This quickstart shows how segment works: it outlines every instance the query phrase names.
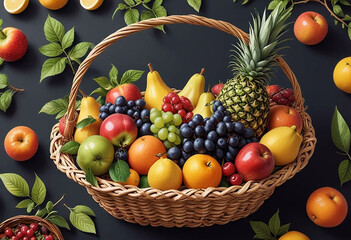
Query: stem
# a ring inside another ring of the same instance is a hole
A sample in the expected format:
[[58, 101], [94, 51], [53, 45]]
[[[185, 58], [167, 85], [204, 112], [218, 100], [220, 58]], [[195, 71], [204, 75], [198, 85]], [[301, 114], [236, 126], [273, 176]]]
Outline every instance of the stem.
[[8, 87], [14, 91], [17, 92], [24, 92], [24, 89], [20, 89], [12, 86], [12, 85], [9, 84]]
[[73, 73], [74, 74], [75, 74], [75, 70], [74, 70], [72, 62], [70, 58], [64, 49], [63, 52], [66, 56], [67, 60], [68, 58], [68, 63], [71, 68], [71, 69]]
[[154, 71], [152, 66], [150, 62], [148, 65], [148, 66], [151, 73]]
[[69, 211], [73, 211], [71, 209], [68, 205], [64, 204], [63, 204]]
[[80, 89], [78, 89], [80, 93], [81, 93], [83, 97], [87, 97], [87, 95]]
[[203, 75], [205, 71], [205, 68], [202, 68], [200, 74], [201, 75]]
[[55, 203], [53, 204], [53, 208], [54, 207], [65, 198], [65, 194], [63, 194], [61, 198]]
[[7, 37], [3, 31], [2, 30], [1, 28], [0, 31], [0, 39], [5, 39]]

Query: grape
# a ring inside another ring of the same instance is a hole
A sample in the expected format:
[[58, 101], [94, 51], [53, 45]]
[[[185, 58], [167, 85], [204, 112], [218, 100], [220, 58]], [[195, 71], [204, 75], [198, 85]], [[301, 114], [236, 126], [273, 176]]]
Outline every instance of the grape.
[[128, 153], [127, 149], [123, 148], [118, 148], [116, 152], [115, 153], [115, 158], [119, 160], [128, 161]]
[[159, 128], [163, 128], [165, 124], [165, 120], [161, 117], [157, 117], [154, 121], [155, 126]]
[[158, 138], [161, 140], [166, 140], [168, 136], [168, 130], [165, 128], [161, 128], [158, 132]]
[[103, 120], [108, 117], [108, 113], [104, 112], [102, 112], [99, 114], [99, 118]]
[[171, 112], [164, 112], [162, 115], [162, 117], [165, 121], [167, 123], [171, 122], [172, 120], [173, 122], [173, 113]]
[[174, 143], [174, 144], [179, 145], [180, 145], [182, 140], [181, 139], [178, 135], [176, 135], [176, 139]]
[[144, 119], [142, 120], [149, 118], [150, 114], [150, 111], [147, 109], [143, 109], [140, 114], [141, 119]]
[[151, 108], [150, 113], [156, 112], [160, 112], [159, 111], [157, 108]]
[[231, 117], [227, 116], [224, 116], [223, 119], [224, 122], [229, 123], [231, 122]]
[[124, 111], [123, 107], [119, 106], [116, 106], [115, 108], [115, 112], [118, 113], [119, 113], [123, 114], [124, 112]]
[[174, 133], [170, 132], [169, 134], [168, 132], [167, 140], [173, 143], [177, 140], [176, 139], [177, 135]]
[[139, 128], [143, 125], [143, 121], [140, 119], [139, 118], [136, 122], [137, 127]]
[[184, 137], [189, 138], [193, 136], [194, 132], [190, 127], [183, 127], [185, 128], [181, 128], [180, 131], [181, 136]]
[[213, 130], [214, 130], [215, 126], [215, 125], [212, 121], [208, 120], [210, 121], [207, 121], [204, 128], [207, 133], [208, 133]]
[[135, 111], [133, 114], [133, 118], [136, 119], [137, 119], [142, 120], [138, 118], [140, 118], [140, 112], [139, 111]]
[[116, 98], [115, 102], [116, 106], [118, 106], [122, 107], [126, 105], [127, 103], [126, 99], [122, 96], [120, 96]]
[[217, 142], [218, 138], [218, 133], [217, 135], [216, 131], [212, 131], [207, 134], [207, 139], [208, 139], [214, 142]]
[[198, 125], [202, 124], [204, 120], [202, 116], [203, 115], [197, 114], [193, 117], [192, 121], [197, 125]]
[[230, 153], [234, 156], [236, 156], [238, 152], [237, 148], [231, 147], [233, 146], [228, 146], [227, 148]]
[[157, 134], [159, 130], [160, 129], [156, 127], [155, 124], [152, 124], [150, 127], [150, 131], [155, 134]]
[[184, 128], [185, 127], [189, 127], [188, 123], [184, 123], [180, 125], [180, 129]]
[[244, 125], [242, 123], [238, 122], [235, 122], [233, 123], [234, 127], [234, 132], [239, 134], [243, 132], [244, 128]]
[[115, 112], [115, 105], [111, 105], [108, 110], [110, 114], [116, 113]]
[[254, 135], [254, 131], [253, 130], [249, 128], [245, 128], [243, 131], [242, 136], [247, 139], [253, 137]]
[[208, 139], [206, 139], [204, 143], [204, 145], [207, 151], [210, 152], [214, 151], [216, 147], [216, 146], [213, 141], [212, 141]]
[[139, 99], [135, 101], [135, 105], [140, 109], [143, 109], [144, 108], [146, 104], [145, 100], [141, 99]]
[[231, 113], [229, 111], [225, 111], [224, 114], [224, 116], [231, 117]]
[[259, 139], [255, 137], [251, 138], [252, 142], [259, 142]]
[[189, 159], [192, 155], [192, 153], [188, 153], [184, 151], [182, 151], [182, 158], [187, 159], [185, 160]]
[[169, 149], [173, 147], [174, 145], [170, 142], [168, 140], [164, 140], [166, 141], [163, 141], [163, 143], [167, 150], [168, 149]]
[[186, 161], [184, 158], [180, 158], [178, 164], [180, 168], [184, 168], [183, 167]]
[[224, 155], [224, 153], [222, 149], [221, 148], [217, 148], [216, 147], [215, 152], [214, 154], [216, 159], [219, 160], [223, 159]]
[[235, 156], [233, 156], [228, 150], [225, 154], [225, 158], [228, 162], [229, 161], [233, 162], [235, 160]]
[[159, 112], [156, 108], [155, 111], [151, 111], [150, 114], [150, 120], [153, 124], [155, 120], [155, 119], [162, 116], [160, 110]]
[[186, 141], [183, 145], [183, 150], [188, 153], [192, 152], [194, 149], [193, 142], [191, 141]]
[[217, 146], [224, 149], [225, 148], [227, 147], [227, 143], [225, 139], [223, 138], [219, 138], [217, 141]]
[[177, 133], [177, 129], [179, 131], [174, 125], [170, 125], [168, 128], [168, 131], [173, 133]]
[[196, 126], [196, 125], [193, 121], [189, 121], [188, 124], [190, 128], [194, 129]]
[[99, 110], [101, 113], [104, 112], [106, 112], [107, 114], [108, 110], [108, 106], [106, 105], [102, 105]]
[[223, 122], [219, 122], [216, 128], [216, 132], [218, 135], [222, 137], [225, 136], [227, 132], [227, 128], [225, 123]]
[[133, 117], [134, 111], [130, 109], [128, 109], [127, 114], [128, 115], [131, 117]]
[[215, 118], [216, 122], [217, 123], [221, 122], [223, 120], [224, 114], [220, 112], [217, 111], [213, 116]]
[[107, 107], [108, 108], [112, 105], [114, 105], [112, 103], [108, 102], [105, 104]]
[[226, 111], [225, 107], [221, 105], [222, 106], [218, 106], [218, 109], [217, 107], [216, 112], [220, 112], [223, 113], [223, 116], [225, 111]]
[[202, 138], [196, 138], [194, 142], [194, 149], [198, 152], [203, 152], [205, 149], [204, 143], [204, 139]]
[[239, 138], [237, 136], [233, 136], [229, 138], [228, 143], [230, 146], [235, 147], [239, 144]]
[[144, 123], [141, 127], [139, 131], [139, 132], [141, 136], [148, 135], [152, 135], [152, 132], [150, 131], [151, 123]]
[[173, 122], [175, 126], [177, 126], [181, 125], [182, 121], [182, 119], [180, 115], [178, 114], [174, 114], [173, 117]]
[[227, 130], [228, 133], [232, 133], [234, 128], [233, 124], [230, 122], [225, 122], [225, 123]]
[[244, 147], [246, 144], [246, 140], [244, 138], [240, 138], [238, 146], [240, 148]]
[[[215, 117], [213, 116], [215, 115], [212, 115], [209, 120], [209, 122], [210, 122], [215, 126], [217, 123], [217, 121]], [[207, 124], [207, 123], [206, 122], [206, 124]]]
[[167, 157], [172, 160], [177, 160], [181, 158], [182, 154], [180, 149], [176, 147], [171, 147], [167, 152]]
[[133, 100], [129, 100], [127, 103], [128, 108], [131, 108], [135, 106], [135, 102]]
[[196, 127], [194, 131], [197, 137], [204, 137], [206, 133], [204, 127], [200, 125], [196, 126]]

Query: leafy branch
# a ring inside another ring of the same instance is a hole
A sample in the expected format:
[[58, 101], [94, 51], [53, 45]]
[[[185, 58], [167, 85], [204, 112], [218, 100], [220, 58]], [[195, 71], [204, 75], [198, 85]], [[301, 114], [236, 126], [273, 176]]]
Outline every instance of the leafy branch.
[[[25, 199], [19, 202], [16, 206], [16, 208], [25, 208], [27, 211], [27, 213], [31, 213], [33, 210], [37, 209], [35, 215], [44, 219], [58, 226], [63, 228], [70, 229], [69, 225], [64, 217], [60, 216], [54, 208], [56, 206], [64, 199], [65, 195], [62, 196], [59, 200], [54, 203], [52, 201], [48, 201], [43, 208], [40, 208], [44, 202], [46, 197], [46, 187], [42, 180], [35, 174], [35, 181], [31, 190], [31, 192], [28, 184], [24, 178], [16, 174], [12, 173], [2, 173], [0, 177], [6, 189], [13, 195], [17, 197], [25, 197]], [[86, 206], [82, 205], [78, 205], [72, 208], [66, 204], [62, 204], [71, 211], [69, 218], [72, 225], [79, 230], [83, 232], [90, 233], [96, 233], [95, 225], [90, 216], [95, 216], [95, 215], [92, 209]]]
[[331, 127], [331, 133], [333, 142], [337, 148], [341, 151], [343, 151], [341, 153], [337, 152], [341, 155], [347, 156], [348, 159], [346, 159], [340, 162], [338, 169], [338, 173], [341, 185], [346, 182], [350, 181], [351, 179], [351, 157], [349, 153], [351, 137], [350, 130], [346, 122], [340, 113], [337, 107], [335, 107], [335, 109], [332, 120]]
[[24, 89], [20, 89], [15, 87], [10, 84], [9, 83], [8, 76], [5, 74], [0, 74], [0, 90], [5, 89], [5, 91], [4, 92], [0, 92], [0, 109], [4, 112], [6, 112], [12, 101], [12, 99], [13, 95], [17, 92], [24, 92]]
[[[44, 25], [44, 33], [46, 38], [50, 43], [43, 46], [38, 49], [44, 55], [50, 58], [45, 61], [42, 66], [41, 73], [40, 82], [47, 77], [57, 75], [61, 73], [65, 70], [67, 64], [69, 65], [74, 75], [75, 71], [73, 64], [74, 62], [79, 65], [81, 62], [81, 58], [85, 56], [88, 50], [93, 44], [89, 42], [81, 42], [73, 46], [75, 30], [73, 26], [69, 31], [65, 32], [65, 29], [62, 23], [48, 15]], [[71, 47], [70, 51], [68, 49]]]
[[[43, 106], [39, 112], [40, 113], [45, 113], [49, 115], [56, 115], [56, 119], [59, 119], [64, 116], [64, 115], [67, 111], [69, 102], [69, 97], [67, 96], [65, 96], [62, 98], [55, 99], [47, 103]], [[80, 106], [80, 100], [76, 100], [75, 105], [75, 109], [78, 109]]]

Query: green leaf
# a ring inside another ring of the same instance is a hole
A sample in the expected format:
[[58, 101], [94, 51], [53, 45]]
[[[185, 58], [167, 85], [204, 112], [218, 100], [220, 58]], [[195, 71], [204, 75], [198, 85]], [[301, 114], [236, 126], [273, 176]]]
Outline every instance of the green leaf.
[[279, 228], [279, 230], [277, 234], [277, 236], [281, 236], [288, 232], [290, 227], [290, 223], [283, 225]]
[[34, 209], [35, 205], [35, 203], [33, 202], [31, 203], [27, 206], [27, 210], [26, 208], [27, 213], [29, 213]]
[[242, 4], [243, 5], [247, 4], [249, 1], [250, 0], [244, 0]]
[[35, 174], [35, 180], [34, 184], [32, 188], [31, 196], [34, 202], [38, 205], [39, 205], [44, 202], [46, 195], [46, 187], [42, 180]]
[[[111, 71], [110, 69], [109, 76], [111, 84], [109, 84], [114, 86], [112, 87], [114, 87], [118, 85], [118, 70], [112, 63]], [[110, 89], [105, 89], [108, 90]]]
[[62, 48], [65, 49], [72, 46], [74, 40], [74, 36], [75, 30], [73, 26], [63, 37], [62, 40]]
[[42, 209], [37, 211], [35, 215], [35, 216], [42, 217], [47, 213], [48, 213], [46, 208], [44, 208]]
[[62, 54], [63, 52], [63, 50], [59, 43], [53, 42], [55, 43], [50, 43], [39, 48], [39, 51], [44, 55], [48, 57], [56, 57]]
[[52, 210], [53, 208], [53, 202], [52, 201], [48, 201], [46, 205], [46, 210], [49, 214]]
[[81, 212], [86, 214], [90, 216], [94, 216], [95, 218], [95, 214], [94, 212], [90, 207], [82, 205], [78, 205], [74, 207], [73, 210], [74, 211], [77, 213]]
[[49, 115], [54, 115], [59, 113], [63, 111], [66, 112], [68, 107], [68, 99], [67, 101], [64, 99], [56, 99], [47, 103], [43, 106], [39, 112], [40, 113], [45, 113]]
[[0, 56], [0, 65], [2, 65], [4, 61]]
[[106, 90], [110, 90], [115, 86], [112, 86], [110, 82], [106, 77], [102, 76], [103, 77], [94, 78], [93, 80], [98, 83], [98, 85], [102, 87], [102, 88]]
[[111, 165], [109, 168], [109, 173], [112, 180], [118, 182], [125, 182], [128, 178], [130, 175], [130, 170], [128, 165], [125, 161], [121, 160], [117, 160], [115, 163], [111, 164]]
[[89, 115], [88, 117], [82, 120], [78, 123], [77, 122], [76, 128], [81, 129], [79, 128], [83, 128], [94, 123], [95, 121], [96, 123], [96, 119], [93, 117]]
[[221, 181], [218, 187], [230, 187], [231, 186], [227, 179], [224, 177], [222, 177]]
[[274, 0], [270, 2], [268, 6], [268, 10], [274, 10], [277, 6], [279, 4], [280, 0]]
[[143, 175], [144, 176], [140, 176], [140, 179], [139, 186], [137, 187], [142, 188], [146, 188], [150, 187], [148, 181], [147, 176]]
[[65, 30], [63, 25], [57, 20], [48, 15], [44, 25], [44, 33], [46, 37], [46, 39], [50, 42], [61, 42], [64, 35]]
[[135, 4], [134, 0], [124, 0], [124, 2], [130, 6], [135, 5]]
[[44, 63], [42, 67], [41, 74], [40, 82], [45, 78], [47, 77], [56, 75], [61, 73], [65, 70], [66, 64], [66, 58], [64, 57], [60, 58], [60, 57], [56, 58], [53, 58], [47, 59]]
[[145, 4], [151, 2], [151, 0], [144, 0], [143, 3]]
[[345, 182], [347, 182], [351, 180], [351, 167], [350, 160], [346, 159], [347, 160], [344, 160], [339, 164], [338, 171], [340, 182], [342, 186]]
[[76, 155], [78, 151], [80, 144], [77, 142], [74, 141], [70, 141], [68, 142], [61, 148], [61, 152], [64, 153], [70, 154], [72, 155]]
[[62, 216], [56, 215], [52, 215], [48, 217], [47, 220], [52, 223], [58, 226], [58, 227], [62, 227], [67, 229], [70, 230], [70, 228], [67, 222]]
[[94, 186], [98, 186], [97, 180], [96, 179], [91, 169], [89, 167], [87, 171], [85, 171], [85, 176], [87, 181]]
[[150, 11], [148, 10], [144, 10], [142, 13], [140, 18], [142, 19], [140, 20], [145, 20], [153, 18], [155, 18], [154, 14]]
[[132, 83], [138, 80], [143, 75], [144, 71], [136, 70], [127, 70], [123, 75], [121, 79], [120, 84], [128, 83]]
[[351, 21], [348, 25], [348, 34], [350, 41], [351, 39]]
[[336, 15], [340, 17], [344, 17], [344, 14], [342, 9], [340, 5], [334, 5], [333, 7], [333, 11]]
[[277, 236], [278, 233], [280, 228], [280, 222], [279, 213], [279, 209], [270, 219], [268, 224], [269, 226], [270, 231], [272, 232], [274, 236]]
[[152, 8], [155, 8], [162, 5], [163, 1], [164, 0], [155, 0], [153, 4]]
[[108, 91], [108, 90], [103, 89], [105, 88], [100, 87], [96, 89], [89, 95], [95, 94], [95, 93], [99, 95], [100, 96], [105, 97], [107, 95]]
[[96, 233], [95, 225], [91, 218], [86, 214], [81, 212], [76, 213], [75, 211], [71, 211], [70, 214], [70, 221], [74, 227], [83, 232], [90, 233]]
[[194, 9], [198, 12], [199, 12], [201, 5], [202, 1], [200, 0], [187, 0], [188, 4]]
[[119, 10], [125, 10], [127, 7], [128, 6], [122, 3], [119, 3], [112, 16], [112, 18], [113, 20], [115, 15], [118, 11]]
[[6, 90], [0, 97], [0, 109], [4, 112], [6, 112], [12, 101], [12, 97], [14, 93], [14, 91], [10, 90]]
[[155, 8], [153, 8], [153, 10], [155, 13], [157, 17], [162, 17], [167, 16], [167, 11], [163, 6], [159, 6]]
[[23, 200], [16, 205], [16, 208], [27, 208], [30, 204], [35, 203], [30, 199], [25, 199]]
[[351, 6], [351, 4], [347, 1], [349, 0], [339, 0], [340, 3], [347, 6]]
[[270, 230], [268, 225], [263, 222], [259, 221], [250, 221], [251, 228], [252, 228], [255, 233], [256, 234], [254, 238], [257, 239], [268, 239], [272, 237]]
[[139, 11], [136, 9], [129, 9], [125, 12], [124, 17], [125, 23], [128, 25], [135, 23], [139, 21]]
[[8, 85], [8, 78], [6, 74], [0, 74], [0, 89], [3, 89], [7, 87]]
[[103, 96], [99, 96], [96, 100], [100, 105], [104, 105], [105, 103], [105, 99], [107, 99]]
[[351, 16], [349, 14], [345, 14], [344, 18], [341, 20], [347, 21], [351, 21]]
[[342, 151], [347, 153], [349, 152], [350, 144], [350, 137], [351, 139], [349, 127], [346, 122], [338, 110], [336, 106], [335, 109], [334, 114], [332, 120], [331, 129], [332, 139], [336, 147]]
[[68, 54], [71, 59], [77, 59], [81, 58], [86, 54], [89, 49], [89, 47], [93, 44], [89, 42], [82, 42], [73, 46], [71, 50], [70, 50]]
[[0, 19], [0, 29], [2, 27], [3, 21], [4, 20]]

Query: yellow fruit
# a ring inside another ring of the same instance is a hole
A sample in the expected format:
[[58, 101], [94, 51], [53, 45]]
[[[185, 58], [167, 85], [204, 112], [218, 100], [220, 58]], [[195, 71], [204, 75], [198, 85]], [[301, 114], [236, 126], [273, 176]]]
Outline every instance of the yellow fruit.
[[100, 118], [99, 117], [100, 112], [99, 110], [101, 106], [94, 98], [90, 97], [83, 97], [81, 101], [81, 103], [80, 112], [78, 116], [77, 123], [90, 116], [97, 120], [93, 123], [82, 128], [77, 128], [74, 135], [74, 140], [79, 143], [80, 143], [89, 136], [93, 135], [97, 135], [99, 134], [100, 126], [102, 122]]
[[87, 10], [95, 10], [101, 6], [103, 2], [103, 0], [80, 0], [80, 3], [83, 8]]
[[167, 158], [161, 158], [155, 162], [151, 167], [148, 172], [147, 179], [148, 177], [148, 182], [150, 186], [151, 187], [162, 190], [177, 189], [181, 186], [182, 182], [182, 172], [179, 166], [171, 160]]
[[63, 7], [67, 4], [68, 0], [39, 0], [39, 2], [40, 2], [42, 6], [51, 10], [57, 10]]
[[276, 167], [277, 166], [282, 166], [288, 164], [296, 159], [303, 139], [300, 134], [296, 132], [296, 126], [288, 127], [282, 126], [284, 127], [278, 127], [273, 129], [268, 132], [261, 138], [260, 143], [268, 147], [271, 151], [274, 157]]
[[279, 240], [310, 240], [310, 238], [309, 238], [304, 234], [300, 232], [296, 231], [290, 231], [288, 232], [279, 238]]
[[30, 0], [4, 0], [4, 6], [5, 10], [11, 14], [18, 14], [22, 12], [27, 8], [29, 1]]
[[158, 72], [153, 70], [153, 69], [150, 63], [149, 65], [150, 71], [147, 76], [147, 82], [146, 89], [144, 97], [144, 99], [146, 102], [146, 107], [147, 109], [156, 108], [160, 111], [162, 106], [164, 96], [165, 96], [170, 92], [172, 91], [163, 81], [161, 77]]
[[133, 169], [130, 168], [130, 175], [126, 181], [120, 184], [125, 185], [129, 185], [138, 186], [140, 182], [140, 177], [138, 173]]
[[198, 114], [202, 115], [203, 118], [206, 118], [212, 116], [211, 106], [209, 103], [215, 99], [214, 95], [212, 93], [206, 92], [208, 93], [202, 93], [200, 96], [198, 103], [196, 107], [193, 111], [193, 115]]
[[341, 90], [347, 93], [351, 93], [351, 57], [346, 57], [337, 63], [336, 67], [334, 68], [333, 77], [335, 85]]
[[188, 81], [183, 90], [177, 95], [186, 97], [192, 102], [194, 109], [197, 105], [201, 94], [204, 93], [205, 79], [203, 75], [203, 74], [205, 70], [206, 69], [202, 68], [201, 72], [193, 75]]

